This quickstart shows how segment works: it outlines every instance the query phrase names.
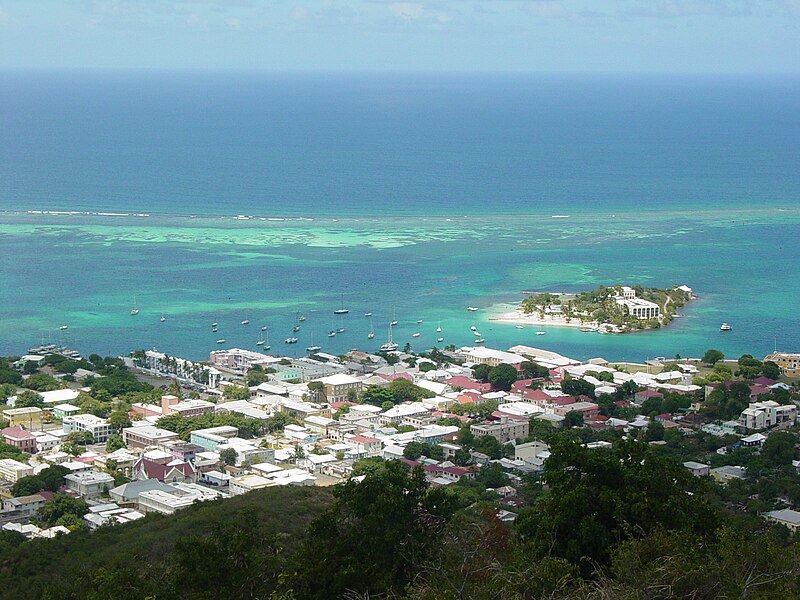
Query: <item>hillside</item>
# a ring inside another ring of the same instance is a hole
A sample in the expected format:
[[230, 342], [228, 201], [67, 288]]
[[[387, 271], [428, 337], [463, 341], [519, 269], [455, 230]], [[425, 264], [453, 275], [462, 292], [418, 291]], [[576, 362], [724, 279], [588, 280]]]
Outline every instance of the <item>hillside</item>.
[[[286, 554], [295, 551], [309, 522], [329, 504], [332, 498], [329, 488], [290, 487], [265, 489], [221, 501], [205, 503], [190, 507], [172, 516], [150, 514], [137, 522], [100, 529], [94, 532], [78, 532], [52, 540], [33, 540], [5, 552], [0, 551], [0, 588], [3, 598], [105, 598], [104, 588], [113, 589], [115, 598], [143, 598], [154, 591], [160, 597], [170, 597], [170, 593], [159, 593], [172, 575], [168, 574], [184, 557], [200, 565], [200, 558], [189, 554], [193, 549], [202, 548], [202, 544], [194, 544], [195, 538], [206, 538], [215, 531], [223, 532], [222, 537], [230, 540], [243, 533], [249, 536], [245, 545], [258, 548], [262, 539], [269, 544], [276, 535]], [[111, 575], [110, 569], [124, 567], [112, 576], [117, 580], [123, 575], [131, 580], [127, 596], [119, 596], [117, 581], [110, 581], [108, 587], [98, 580]], [[135, 575], [141, 578], [141, 582], [134, 581]], [[97, 592], [90, 591], [89, 587], [97, 587]], [[241, 554], [235, 548], [231, 555]]]

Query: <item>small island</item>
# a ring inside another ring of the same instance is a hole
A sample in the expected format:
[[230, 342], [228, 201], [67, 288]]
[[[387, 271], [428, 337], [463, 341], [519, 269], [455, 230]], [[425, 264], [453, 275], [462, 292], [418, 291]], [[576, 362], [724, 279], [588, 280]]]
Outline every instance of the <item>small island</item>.
[[626, 333], [634, 331], [657, 329], [669, 324], [674, 318], [679, 317], [678, 310], [687, 303], [697, 298], [689, 287], [684, 285], [667, 288], [648, 288], [640, 286], [629, 286], [618, 285], [610, 287], [602, 286], [590, 291], [575, 293], [526, 292], [527, 296], [515, 311], [502, 314], [493, 321], [519, 324], [570, 327], [578, 327], [585, 331], [595, 331], [599, 333]]

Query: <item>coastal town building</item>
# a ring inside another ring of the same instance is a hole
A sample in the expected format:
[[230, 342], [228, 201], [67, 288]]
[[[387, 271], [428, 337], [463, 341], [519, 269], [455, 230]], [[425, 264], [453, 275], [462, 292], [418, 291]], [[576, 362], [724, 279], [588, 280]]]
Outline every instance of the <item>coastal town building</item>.
[[470, 432], [476, 436], [481, 436], [490, 435], [502, 443], [506, 443], [513, 440], [527, 437], [529, 430], [529, 422], [527, 418], [521, 419], [515, 419], [502, 417], [499, 422], [483, 424], [474, 424], [470, 426]]
[[123, 440], [126, 445], [135, 448], [145, 448], [158, 445], [164, 442], [178, 440], [179, 438], [178, 434], [167, 430], [158, 428], [150, 425], [140, 425], [123, 429]]
[[17, 408], [9, 408], [2, 411], [3, 419], [8, 421], [10, 426], [16, 426], [20, 425], [30, 430], [41, 425], [42, 416], [43, 412], [41, 408], [35, 407], [21, 407]]
[[619, 291], [614, 299], [618, 306], [622, 307], [626, 313], [641, 320], [655, 319], [659, 317], [660, 313], [660, 308], [658, 304], [636, 297], [636, 293], [634, 289], [629, 287], [623, 286], [620, 293]]
[[781, 423], [794, 423], [797, 416], [797, 408], [794, 404], [788, 405], [781, 405], [771, 400], [762, 402], [752, 402], [741, 414], [739, 418], [739, 423], [748, 429], [763, 429], [771, 427]]
[[91, 414], [79, 414], [73, 416], [65, 417], [62, 421], [63, 431], [68, 434], [75, 432], [83, 432], [90, 433], [96, 443], [106, 442], [113, 429], [106, 420]]
[[796, 378], [800, 377], [800, 353], [775, 352], [766, 356], [764, 360], [775, 362], [778, 366], [783, 376], [791, 378]]
[[29, 476], [33, 474], [33, 469], [28, 465], [13, 459], [0, 459], [0, 479], [13, 483], [14, 483], [23, 477]]
[[19, 449], [24, 452], [33, 453], [37, 451], [36, 437], [30, 432], [17, 425], [13, 427], [9, 427], [2, 429], [2, 439], [4, 443]]

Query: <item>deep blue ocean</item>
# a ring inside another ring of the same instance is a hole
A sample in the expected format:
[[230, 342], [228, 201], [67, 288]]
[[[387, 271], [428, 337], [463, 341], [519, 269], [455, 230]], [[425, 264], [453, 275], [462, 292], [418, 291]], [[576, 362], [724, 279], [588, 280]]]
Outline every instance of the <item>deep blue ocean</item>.
[[[478, 324], [489, 346], [525, 343], [580, 357], [637, 360], [659, 355], [696, 355], [713, 346], [730, 355], [800, 349], [800, 77], [564, 76], [401, 74], [279, 74], [248, 72], [156, 72], [4, 71], [0, 79], [0, 354], [19, 353], [43, 341], [62, 342], [84, 352], [119, 353], [151, 346], [175, 355], [203, 359], [219, 340], [253, 349], [264, 324], [273, 350], [298, 354], [313, 343], [337, 354], [352, 348], [372, 349], [386, 339], [386, 323], [397, 314], [396, 341], [422, 349], [434, 344], [440, 321], [446, 343], [469, 343], [471, 324]], [[487, 320], [505, 304], [519, 302], [522, 290], [574, 291], [614, 283], [666, 286], [686, 283], [700, 296], [669, 329], [622, 337], [548, 328], [546, 337]], [[307, 315], [297, 346], [283, 345], [298, 311]], [[351, 311], [341, 322], [331, 314], [343, 301]], [[368, 341], [366, 311], [373, 312], [374, 341]], [[735, 327], [728, 335], [718, 332], [723, 320]], [[328, 339], [327, 331], [342, 326], [348, 331]], [[134, 300], [141, 313], [129, 315]]]

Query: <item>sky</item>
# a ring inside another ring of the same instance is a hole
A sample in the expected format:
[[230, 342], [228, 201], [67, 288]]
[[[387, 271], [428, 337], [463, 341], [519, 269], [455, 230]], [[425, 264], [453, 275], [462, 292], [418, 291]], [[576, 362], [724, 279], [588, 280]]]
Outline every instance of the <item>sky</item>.
[[800, 73], [800, 0], [218, 0], [0, 0], [0, 68], [263, 69], [267, 70], [384, 71], [712, 73]]

